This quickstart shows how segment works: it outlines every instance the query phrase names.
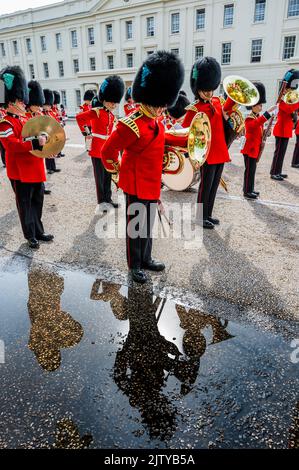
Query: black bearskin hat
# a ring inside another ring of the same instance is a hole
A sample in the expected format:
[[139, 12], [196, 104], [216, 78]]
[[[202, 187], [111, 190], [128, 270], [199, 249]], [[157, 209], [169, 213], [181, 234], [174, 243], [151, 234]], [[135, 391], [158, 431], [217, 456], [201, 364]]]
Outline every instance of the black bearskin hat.
[[176, 119], [180, 118], [186, 113], [185, 109], [190, 103], [185, 93], [185, 92], [180, 91], [179, 95], [176, 102], [172, 107], [168, 107], [168, 111], [170, 115], [171, 116]]
[[283, 80], [287, 82], [287, 87], [293, 89], [297, 89], [299, 85], [299, 70], [294, 69], [290, 69], [285, 75], [283, 79]]
[[28, 105], [31, 106], [43, 106], [45, 101], [43, 90], [39, 82], [33, 80], [28, 83], [29, 95], [29, 100]]
[[[257, 105], [261, 104], [265, 104], [266, 102], [266, 90], [264, 85], [260, 82], [253, 82], [253, 83], [256, 87], [258, 90], [260, 97], [259, 101], [255, 104]], [[252, 108], [252, 106], [246, 106], [246, 109], [251, 110]]]
[[102, 84], [101, 84], [98, 96], [100, 101], [102, 102], [104, 101], [116, 103], [120, 103], [124, 93], [125, 87], [124, 83], [121, 77], [114, 75], [106, 77]]
[[126, 91], [125, 97], [125, 101], [127, 101], [132, 98], [132, 87], [129, 87]]
[[212, 57], [203, 57], [195, 62], [191, 70], [190, 81], [190, 86], [193, 92], [196, 97], [198, 96], [198, 91], [207, 91], [216, 90], [220, 84], [221, 78], [221, 68], [218, 62]]
[[61, 100], [60, 93], [58, 91], [53, 91], [54, 97], [54, 104], [58, 105], [58, 103], [59, 105]]
[[157, 51], [149, 56], [143, 63], [136, 75], [132, 88], [132, 97], [135, 102], [141, 103], [156, 107], [171, 106], [175, 103], [180, 89], [184, 80], [184, 68], [182, 62], [176, 54], [165, 51]]
[[95, 90], [91, 89], [89, 89], [85, 91], [83, 99], [85, 100], [83, 101], [91, 101], [94, 97], [96, 94]]
[[93, 97], [91, 101], [91, 107], [93, 108], [97, 108], [102, 106], [102, 104], [99, 100], [97, 95]]
[[44, 92], [45, 102], [44, 104], [49, 106], [53, 106], [54, 102], [54, 95], [53, 91], [52, 91], [48, 89], [44, 89], [43, 92]]
[[5, 104], [18, 100], [22, 101], [27, 105], [29, 97], [27, 81], [22, 70], [19, 66], [8, 66], [1, 70], [0, 75], [0, 80], [4, 82], [5, 96], [4, 95]]

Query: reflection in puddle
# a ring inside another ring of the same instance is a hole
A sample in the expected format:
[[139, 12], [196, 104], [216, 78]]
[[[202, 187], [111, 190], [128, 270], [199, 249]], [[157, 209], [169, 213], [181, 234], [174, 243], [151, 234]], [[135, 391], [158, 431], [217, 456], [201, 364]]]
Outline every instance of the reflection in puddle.
[[298, 448], [298, 369], [290, 361], [290, 338], [286, 338], [284, 323], [282, 331], [266, 332], [261, 321], [258, 327], [221, 318], [155, 296], [151, 285], [128, 287], [98, 279], [84, 273], [58, 270], [38, 265], [22, 266], [14, 262], [6, 265], [0, 272], [0, 280], [6, 287], [1, 294], [0, 329], [6, 349], [6, 364], [0, 364], [3, 392], [0, 413], [0, 447], [101, 448], [131, 448], [284, 447]]

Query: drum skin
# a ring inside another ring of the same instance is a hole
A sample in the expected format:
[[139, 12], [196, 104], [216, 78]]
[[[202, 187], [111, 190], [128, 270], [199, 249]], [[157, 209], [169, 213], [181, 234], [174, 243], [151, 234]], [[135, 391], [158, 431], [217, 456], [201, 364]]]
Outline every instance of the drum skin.
[[195, 170], [191, 163], [189, 158], [185, 158], [184, 166], [181, 172], [177, 174], [162, 174], [162, 182], [168, 189], [176, 191], [184, 191], [198, 182], [200, 178], [200, 170]]

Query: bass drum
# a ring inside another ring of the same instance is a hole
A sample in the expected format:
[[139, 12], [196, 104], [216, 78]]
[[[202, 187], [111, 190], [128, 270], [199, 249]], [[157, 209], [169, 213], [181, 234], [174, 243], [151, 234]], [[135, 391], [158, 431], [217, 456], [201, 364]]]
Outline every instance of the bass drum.
[[182, 191], [186, 190], [194, 185], [199, 182], [200, 178], [200, 169], [196, 170], [191, 163], [189, 157], [185, 157], [184, 162], [183, 168], [179, 173], [175, 174], [166, 174], [166, 173], [162, 175], [162, 182], [168, 189], [176, 191]]

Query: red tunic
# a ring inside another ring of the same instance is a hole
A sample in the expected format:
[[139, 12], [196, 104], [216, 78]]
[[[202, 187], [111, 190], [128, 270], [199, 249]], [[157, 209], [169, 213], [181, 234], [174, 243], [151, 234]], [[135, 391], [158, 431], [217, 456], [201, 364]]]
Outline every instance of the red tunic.
[[91, 104], [83, 103], [84, 104], [80, 105], [80, 112], [84, 112], [88, 111], [92, 109]]
[[259, 154], [260, 147], [262, 142], [263, 130], [263, 125], [268, 119], [267, 115], [263, 114], [264, 115], [259, 116], [253, 113], [251, 113], [245, 120], [245, 137], [246, 141], [241, 153], [247, 155], [252, 158], [257, 159]]
[[279, 104], [279, 109], [277, 117], [277, 121], [274, 127], [273, 132], [274, 137], [280, 137], [291, 138], [292, 136], [293, 126], [292, 113], [299, 109], [299, 103], [295, 104], [286, 104], [283, 100]]
[[126, 103], [124, 106], [124, 112], [126, 116], [138, 110], [140, 106], [139, 104], [134, 103], [128, 104], [130, 103]]
[[141, 199], [154, 200], [159, 199], [161, 187], [162, 168], [165, 142], [166, 144], [184, 146], [186, 139], [178, 136], [167, 136], [166, 142], [164, 126], [160, 120], [147, 116], [142, 110], [142, 106], [139, 110], [127, 117], [122, 119], [118, 122], [117, 127], [105, 143], [102, 149], [102, 157], [103, 163], [108, 171], [115, 172], [115, 166], [118, 162], [119, 151], [124, 150], [122, 156], [120, 167], [119, 180], [119, 187], [126, 193], [136, 196]]
[[86, 112], [77, 114], [76, 119], [78, 124], [81, 131], [84, 132], [84, 126], [91, 127], [92, 139], [91, 149], [89, 152], [89, 156], [97, 158], [101, 158], [101, 150], [105, 142], [112, 131], [115, 117], [107, 108], [103, 107], [101, 108], [94, 108]]
[[299, 135], [299, 110], [297, 113], [297, 122], [295, 130], [295, 135]]
[[36, 157], [29, 152], [32, 150], [32, 141], [24, 142], [21, 135], [22, 129], [28, 118], [9, 114], [0, 122], [0, 140], [6, 152], [6, 163], [7, 175], [9, 179], [18, 180], [25, 183], [38, 183], [46, 181], [46, 177], [44, 159]]
[[[207, 160], [207, 164], [219, 164], [229, 162], [230, 158], [225, 139], [222, 108], [222, 107], [219, 97], [212, 97], [211, 103], [206, 101], [200, 100], [195, 101], [194, 103], [186, 107], [187, 111], [182, 125], [184, 128], [189, 127], [193, 119], [197, 112], [202, 112], [206, 113], [210, 120], [212, 138], [211, 136], [211, 145]], [[235, 104], [230, 101], [226, 107], [226, 111], [229, 112]]]

